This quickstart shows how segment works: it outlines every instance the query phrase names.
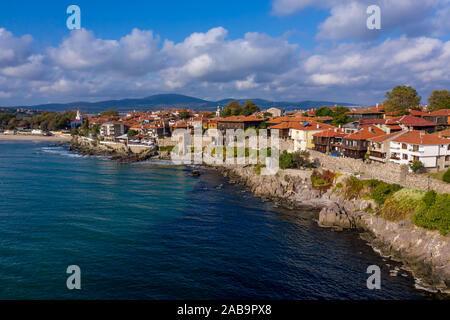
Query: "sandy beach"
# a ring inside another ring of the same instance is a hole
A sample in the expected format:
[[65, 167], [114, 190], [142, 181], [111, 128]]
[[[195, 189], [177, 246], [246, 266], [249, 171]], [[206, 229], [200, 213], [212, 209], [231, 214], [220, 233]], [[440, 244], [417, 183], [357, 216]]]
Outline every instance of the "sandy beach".
[[38, 141], [59, 142], [63, 142], [72, 140], [70, 135], [56, 135], [52, 136], [30, 135], [8, 135], [0, 134], [0, 141]]

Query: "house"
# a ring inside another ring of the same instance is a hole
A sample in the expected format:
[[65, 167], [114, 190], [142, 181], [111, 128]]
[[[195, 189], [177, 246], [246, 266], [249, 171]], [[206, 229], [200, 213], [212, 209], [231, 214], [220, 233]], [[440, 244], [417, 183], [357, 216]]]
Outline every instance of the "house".
[[426, 168], [441, 170], [450, 167], [450, 139], [440, 137], [434, 134], [428, 134], [422, 131], [410, 131], [395, 138], [391, 141], [390, 148], [391, 156], [389, 160], [395, 163], [408, 165], [411, 161], [421, 161]]
[[450, 138], [450, 128], [448, 129], [447, 129], [433, 133], [433, 134], [443, 138]]
[[101, 124], [100, 129], [100, 135], [106, 138], [111, 138], [115, 139], [115, 138], [124, 134], [127, 132], [128, 127], [123, 124], [123, 123], [116, 121], [114, 122], [108, 122]]
[[73, 129], [81, 126], [83, 122], [83, 118], [79, 110], [78, 109], [75, 119], [70, 120], [70, 128]]
[[203, 128], [204, 130], [213, 129], [217, 129], [217, 123], [218, 123], [217, 119], [213, 119], [207, 118], [203, 120]]
[[217, 128], [223, 132], [224, 132], [228, 129], [235, 129], [233, 130], [239, 129], [246, 130], [249, 128], [254, 128], [259, 126], [264, 120], [264, 119], [259, 118], [252, 116], [229, 116], [231, 117], [221, 118], [217, 119], [218, 123], [217, 124]]
[[409, 131], [401, 131], [399, 132], [393, 132], [393, 133], [376, 136], [372, 138], [368, 138], [369, 145], [368, 147], [369, 159], [380, 162], [387, 162], [391, 155], [390, 150], [390, 142], [394, 139]]
[[369, 143], [367, 139], [382, 135], [385, 135], [385, 132], [379, 128], [373, 125], [368, 125], [370, 126], [365, 126], [357, 132], [347, 135], [343, 137], [342, 150], [343, 156], [358, 159], [364, 159], [368, 149]]
[[273, 116], [271, 117], [280, 117], [282, 115], [283, 111], [281, 109], [273, 107], [270, 108], [266, 110], [265, 109], [265, 113], [269, 113]]
[[359, 109], [348, 111], [347, 114], [356, 121], [368, 119], [377, 119], [382, 117], [384, 113], [384, 107], [382, 106], [377, 106], [379, 105], [372, 107], [363, 109]]
[[306, 121], [304, 122], [291, 124], [289, 131], [289, 136], [294, 142], [294, 151], [301, 150], [306, 150], [307, 148], [314, 149], [313, 138], [314, 134], [322, 131], [335, 128], [333, 126], [314, 121]]
[[270, 130], [274, 129], [275, 130], [279, 130], [279, 138], [282, 139], [289, 139], [290, 137], [290, 129], [295, 126], [299, 122], [283, 122], [276, 124], [269, 127]]
[[427, 114], [423, 115], [423, 118], [436, 124], [442, 126], [450, 126], [450, 109], [443, 109]]
[[343, 137], [346, 135], [343, 129], [337, 128], [331, 128], [320, 132], [313, 134], [313, 138], [314, 150], [324, 153], [330, 153], [334, 156], [342, 156], [342, 145]]
[[415, 117], [411, 115], [405, 115], [403, 116], [387, 120], [385, 125], [400, 125], [403, 130], [414, 131], [425, 131], [429, 133], [433, 133], [438, 125], [435, 123], [421, 118]]
[[360, 126], [359, 121], [355, 121], [343, 125], [342, 127], [345, 133], [348, 134], [354, 133], [358, 131], [360, 128]]

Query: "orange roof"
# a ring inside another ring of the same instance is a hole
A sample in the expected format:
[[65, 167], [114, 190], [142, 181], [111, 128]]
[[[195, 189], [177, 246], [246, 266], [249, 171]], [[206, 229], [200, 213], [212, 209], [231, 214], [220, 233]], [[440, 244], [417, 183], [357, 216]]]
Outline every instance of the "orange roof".
[[374, 106], [372, 107], [361, 109], [352, 110], [346, 113], [350, 114], [370, 114], [374, 113], [376, 114], [380, 114], [384, 113], [384, 106]]
[[293, 123], [290, 127], [290, 129], [305, 131], [310, 131], [323, 130], [332, 129], [336, 128], [336, 127], [326, 124], [310, 120], [310, 121], [303, 122], [299, 123]]
[[264, 121], [263, 119], [252, 116], [229, 116], [231, 117], [221, 118], [220, 117], [219, 121], [224, 122], [253, 122], [260, 121], [260, 122]]
[[382, 135], [385, 135], [385, 132], [377, 127], [373, 125], [367, 125], [369, 126], [365, 126], [360, 130], [354, 133], [348, 135], [344, 137], [345, 139], [358, 140], [367, 140], [367, 139]]
[[450, 109], [440, 109], [442, 110], [438, 110], [434, 112], [427, 114], [425, 115], [436, 116], [450, 116]]
[[383, 142], [387, 140], [403, 134], [407, 132], [408, 131], [404, 131], [402, 132], [396, 132], [389, 134], [379, 135], [372, 138], [368, 138], [367, 140], [373, 142]]
[[443, 138], [438, 136], [434, 134], [427, 134], [423, 132], [419, 131], [410, 131], [394, 139], [393, 141], [401, 143], [413, 144], [422, 145], [433, 145], [446, 144], [450, 144], [450, 139]]
[[428, 113], [426, 112], [415, 110], [410, 110], [410, 114], [413, 116], [416, 116], [421, 117], [425, 115], [428, 115]]
[[344, 136], [345, 134], [344, 130], [343, 129], [333, 128], [335, 129], [331, 128], [327, 130], [326, 130], [313, 134], [313, 136], [324, 137], [329, 137]]
[[447, 129], [433, 133], [435, 135], [442, 137], [449, 138], [450, 136], [450, 128], [448, 129]]

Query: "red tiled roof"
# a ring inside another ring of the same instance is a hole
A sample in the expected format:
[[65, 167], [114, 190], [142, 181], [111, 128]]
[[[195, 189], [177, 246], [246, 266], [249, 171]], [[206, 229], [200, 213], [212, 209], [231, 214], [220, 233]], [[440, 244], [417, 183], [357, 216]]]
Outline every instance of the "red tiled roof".
[[434, 134], [427, 134], [420, 131], [410, 131], [394, 139], [393, 141], [401, 143], [413, 144], [422, 145], [431, 145], [450, 144], [450, 139], [442, 138]]
[[421, 117], [425, 115], [428, 115], [428, 113], [426, 112], [415, 110], [410, 110], [410, 114], [413, 116], [417, 116]]
[[450, 116], [450, 109], [440, 109], [442, 110], [438, 110], [434, 112], [427, 114], [425, 115], [436, 116]]
[[361, 125], [378, 124], [384, 124], [386, 123], [386, 119], [361, 119], [363, 120], [359, 120], [359, 124]]
[[372, 125], [370, 125], [364, 127], [360, 130], [354, 133], [348, 135], [344, 137], [344, 139], [357, 140], [367, 140], [367, 139], [382, 135], [385, 135], [385, 132], [377, 127]]
[[308, 131], [323, 130], [332, 129], [336, 128], [336, 127], [326, 124], [310, 120], [310, 121], [303, 122], [299, 123], [295, 123], [289, 128], [296, 130]]
[[231, 117], [221, 118], [218, 120], [221, 122], [254, 122], [259, 121], [261, 122], [265, 120], [263, 119], [252, 116], [247, 116], [249, 117], [243, 116], [229, 116]]
[[346, 133], [342, 130], [344, 129], [333, 128], [335, 129], [331, 128], [327, 130], [326, 130], [313, 134], [313, 136], [322, 137], [329, 137], [344, 136], [345, 134]]
[[405, 115], [397, 118], [391, 119], [389, 120], [394, 121], [395, 121], [400, 124], [407, 126], [421, 127], [430, 126], [437, 126], [437, 124], [433, 122], [420, 118], [415, 117], [410, 115]]
[[409, 131], [404, 131], [402, 132], [396, 132], [389, 134], [379, 135], [372, 138], [368, 138], [367, 140], [373, 142], [383, 142], [387, 140], [403, 134]]

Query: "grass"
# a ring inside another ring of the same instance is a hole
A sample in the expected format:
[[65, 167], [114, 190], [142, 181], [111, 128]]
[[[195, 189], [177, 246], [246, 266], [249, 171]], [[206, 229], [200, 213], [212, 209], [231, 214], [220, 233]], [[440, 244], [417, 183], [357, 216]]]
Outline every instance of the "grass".
[[435, 194], [434, 199], [431, 197], [424, 197], [422, 204], [418, 211], [413, 218], [413, 222], [417, 225], [428, 229], [435, 230], [439, 230], [441, 234], [446, 235], [450, 233], [450, 194]]
[[426, 192], [421, 190], [408, 189], [406, 188], [396, 192], [390, 197], [386, 200], [384, 204], [381, 208], [380, 212], [383, 218], [390, 221], [398, 221], [406, 219], [412, 219], [418, 211], [422, 204], [422, 199]]
[[438, 180], [443, 181], [443, 177], [446, 171], [442, 171], [438, 172], [435, 172], [427, 174], [432, 178]]

